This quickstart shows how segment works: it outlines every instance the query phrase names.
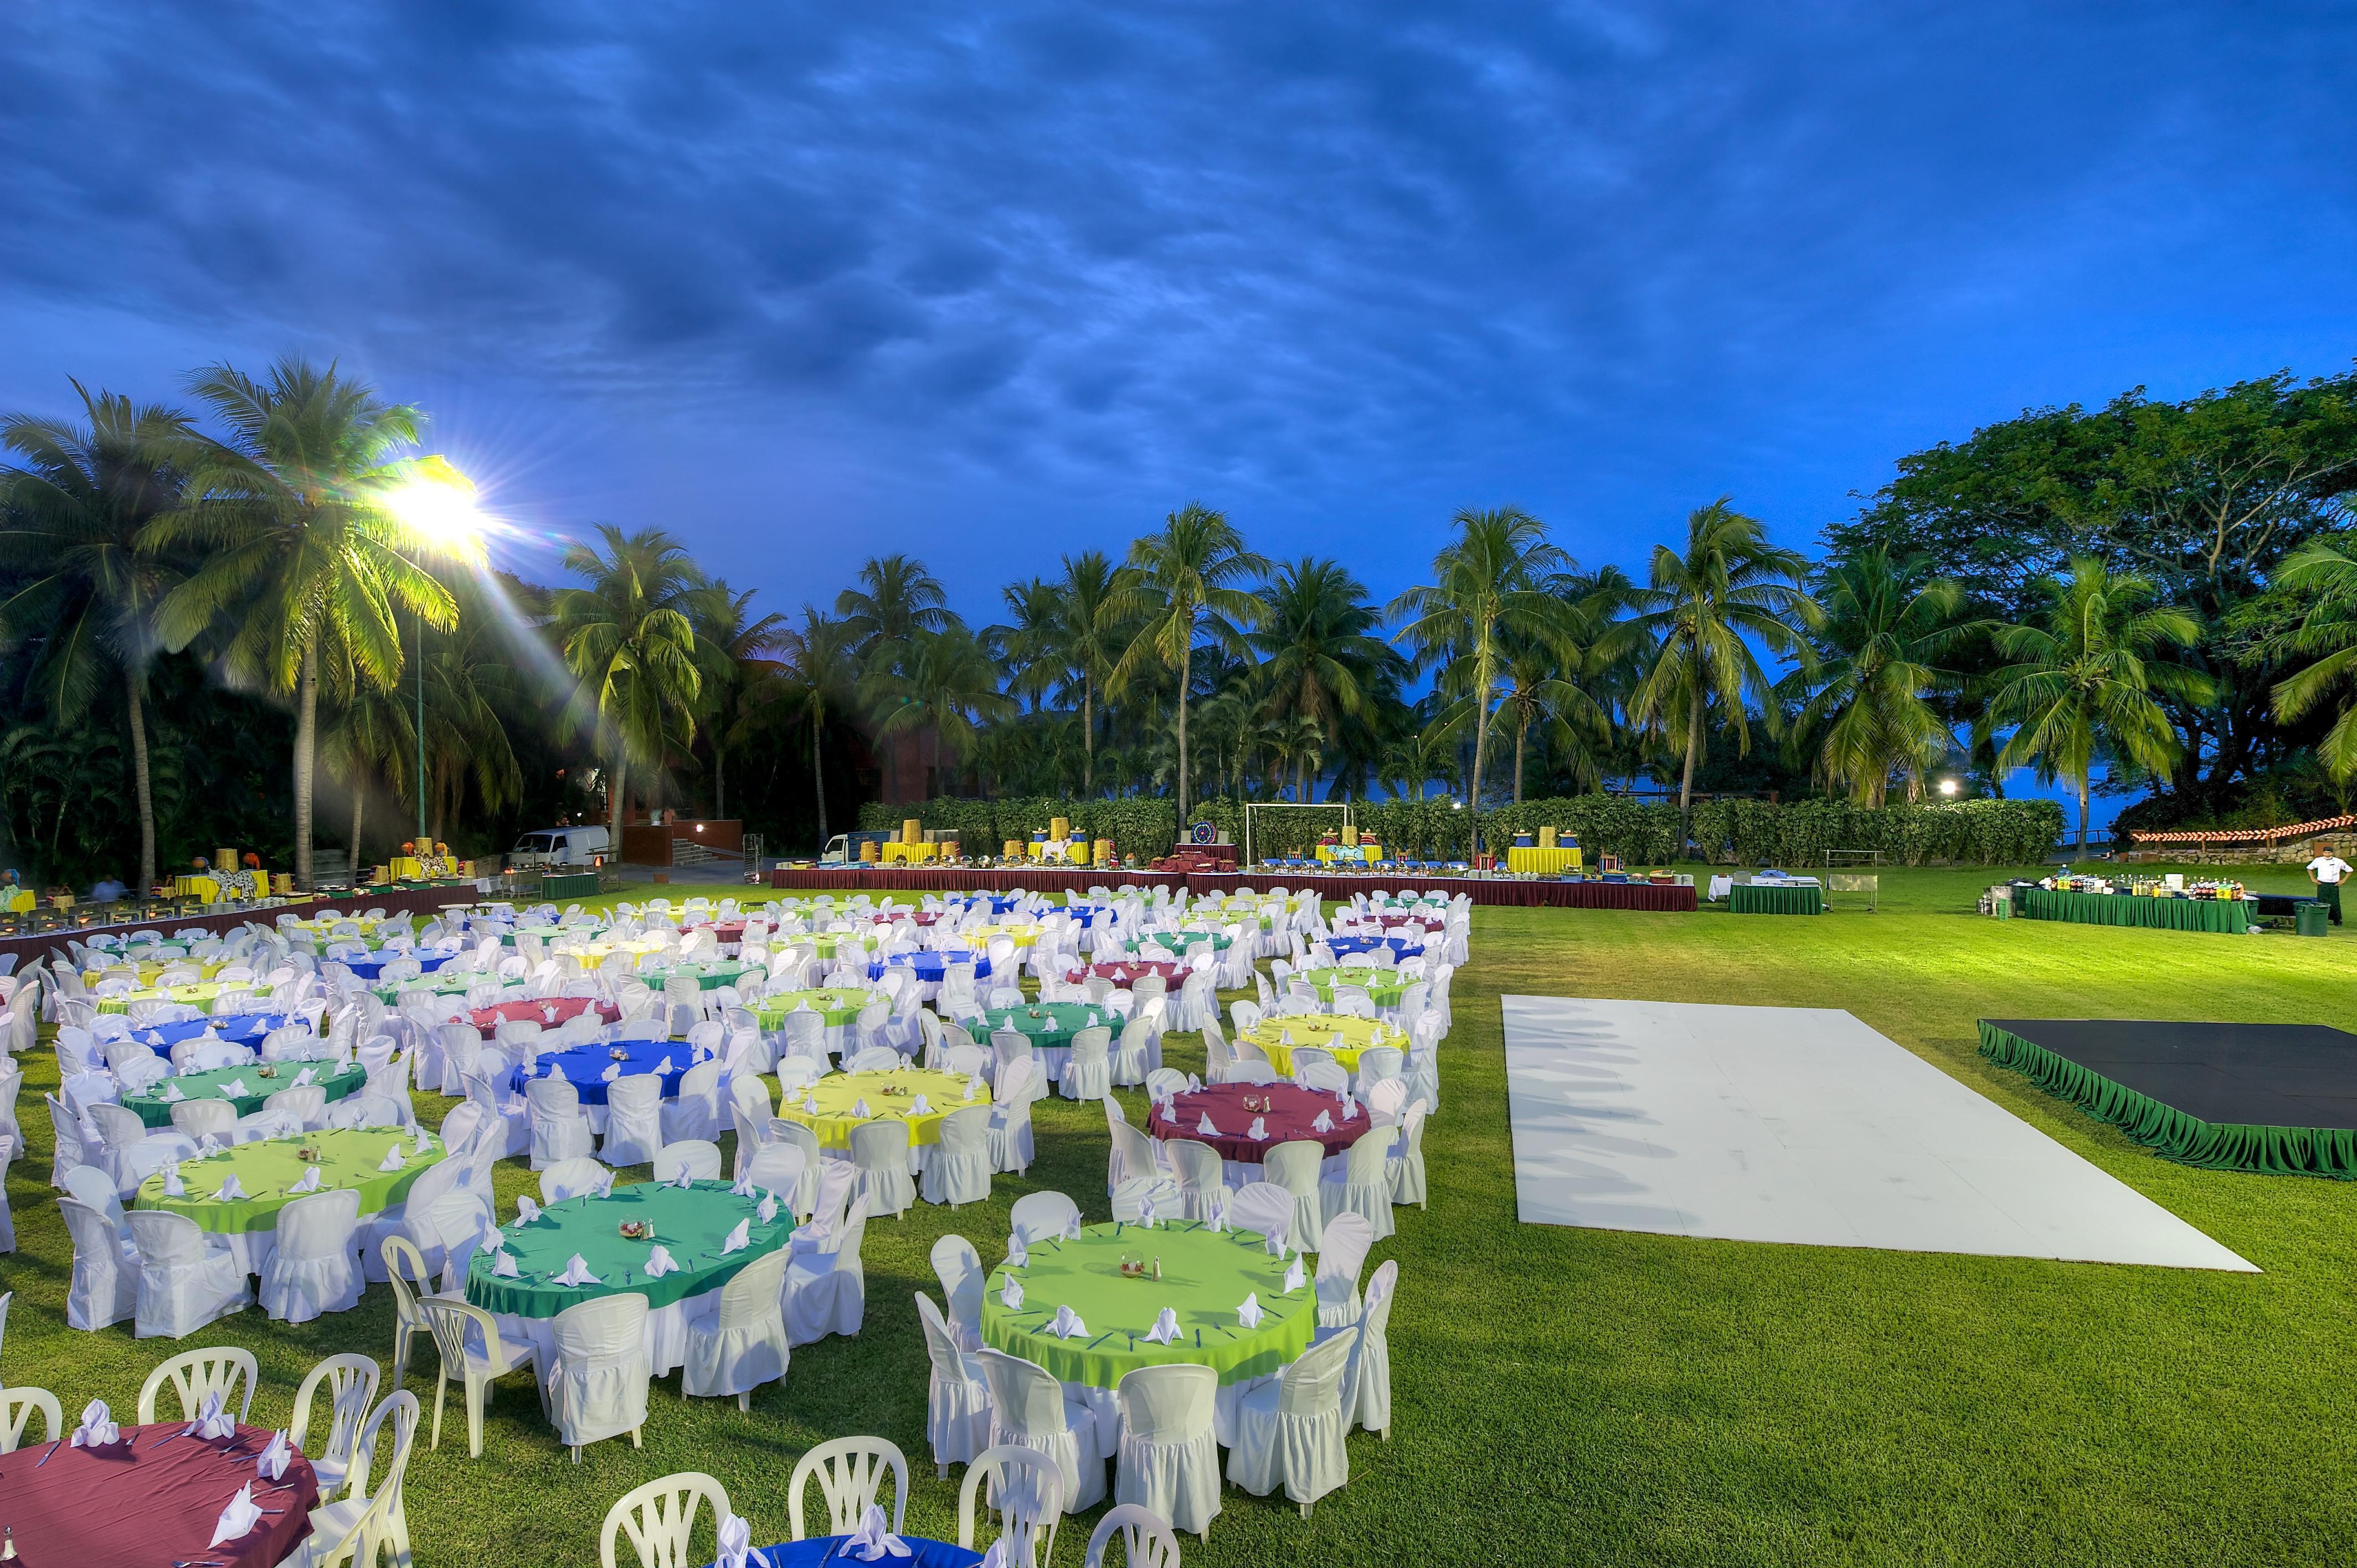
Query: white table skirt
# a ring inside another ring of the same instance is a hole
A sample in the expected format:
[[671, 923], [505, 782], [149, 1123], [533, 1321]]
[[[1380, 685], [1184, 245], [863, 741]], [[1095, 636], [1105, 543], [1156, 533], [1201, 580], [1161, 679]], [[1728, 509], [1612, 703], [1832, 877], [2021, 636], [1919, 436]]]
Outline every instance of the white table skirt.
[[[721, 1286], [650, 1311], [646, 1316], [643, 1338], [653, 1377], [662, 1379], [684, 1364], [689, 1324], [695, 1318], [716, 1312]], [[554, 1365], [555, 1351], [553, 1318], [524, 1317], [505, 1314], [493, 1314], [501, 1337], [511, 1344], [530, 1342], [539, 1349], [544, 1369]]]

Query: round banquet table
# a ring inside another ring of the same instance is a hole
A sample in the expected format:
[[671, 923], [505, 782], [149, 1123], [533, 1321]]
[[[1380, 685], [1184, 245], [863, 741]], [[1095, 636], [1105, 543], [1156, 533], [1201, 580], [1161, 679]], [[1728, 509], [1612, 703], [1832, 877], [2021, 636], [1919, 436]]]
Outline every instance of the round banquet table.
[[433, 995], [462, 995], [479, 983], [522, 986], [522, 982], [501, 982], [496, 976], [470, 970], [456, 971], [447, 969], [436, 975], [414, 977], [409, 980], [387, 983], [381, 983], [370, 988], [371, 993], [389, 1005], [398, 1005], [401, 997], [413, 993], [422, 993]]
[[[1149, 1113], [1148, 1129], [1155, 1139], [1189, 1139], [1215, 1148], [1229, 1165], [1249, 1165], [1251, 1170], [1235, 1173], [1234, 1186], [1261, 1178], [1260, 1166], [1268, 1150], [1290, 1140], [1320, 1143], [1328, 1157], [1342, 1154], [1373, 1125], [1364, 1106], [1353, 1106], [1350, 1119], [1343, 1120], [1343, 1108], [1335, 1095], [1281, 1083], [1270, 1085], [1218, 1084], [1175, 1097], [1176, 1120], [1166, 1117], [1159, 1104]], [[1246, 1133], [1255, 1116], [1262, 1118], [1268, 1136], [1265, 1141], [1250, 1138]], [[1311, 1125], [1322, 1111], [1333, 1121], [1332, 1130], [1320, 1133]], [[1208, 1114], [1218, 1133], [1207, 1135], [1199, 1130], [1200, 1119]], [[1245, 1098], [1270, 1102], [1267, 1111], [1246, 1110]]]
[[1320, 998], [1330, 1004], [1337, 983], [1357, 986], [1366, 991], [1372, 1002], [1382, 1007], [1397, 1007], [1412, 981], [1402, 980], [1396, 969], [1348, 965], [1339, 968], [1321, 968], [1297, 972], [1295, 977], [1312, 986]]
[[[759, 1549], [772, 1568], [850, 1568], [862, 1561], [855, 1556], [836, 1554], [852, 1538], [848, 1536], [823, 1536], [778, 1543]], [[974, 1568], [982, 1562], [982, 1554], [956, 1544], [903, 1533], [898, 1537], [909, 1551], [910, 1556], [879, 1556], [876, 1568]]]
[[[581, 1197], [546, 1207], [533, 1220], [502, 1227], [503, 1247], [517, 1262], [518, 1276], [495, 1276], [491, 1253], [479, 1250], [468, 1262], [465, 1299], [498, 1316], [502, 1336], [531, 1339], [547, 1359], [555, 1351], [552, 1319], [566, 1308], [595, 1297], [631, 1292], [647, 1298], [647, 1348], [657, 1378], [684, 1364], [688, 1323], [715, 1305], [710, 1297], [748, 1263], [786, 1245], [794, 1225], [791, 1209], [781, 1205], [772, 1221], [759, 1219], [759, 1199], [737, 1197], [726, 1181], [698, 1181], [684, 1189], [658, 1182], [619, 1186], [605, 1197]], [[597, 1284], [568, 1286], [554, 1283], [574, 1253], [579, 1253]], [[651, 1280], [643, 1272], [654, 1244], [663, 1245], [681, 1268]], [[748, 1221], [748, 1245], [735, 1253], [721, 1254], [723, 1241], [738, 1221]], [[654, 1227], [649, 1239], [624, 1238], [618, 1228], [624, 1220], [645, 1220]]]
[[[286, 1191], [314, 1167], [320, 1172], [320, 1189], [357, 1188], [362, 1219], [404, 1200], [409, 1189], [428, 1167], [447, 1156], [447, 1148], [429, 1133], [425, 1151], [417, 1153], [414, 1138], [390, 1129], [316, 1132], [292, 1138], [264, 1140], [233, 1146], [218, 1155], [180, 1161], [185, 1197], [167, 1197], [161, 1172], [147, 1176], [139, 1187], [133, 1207], [183, 1213], [206, 1232], [221, 1237], [247, 1273], [256, 1273], [274, 1245], [278, 1211], [298, 1196]], [[233, 1171], [247, 1196], [223, 1203], [212, 1196]], [[387, 1150], [398, 1144], [405, 1161], [398, 1171], [378, 1169]], [[322, 1153], [316, 1165], [299, 1159], [297, 1151], [309, 1144]]]
[[1405, 1051], [1408, 1038], [1397, 1026], [1377, 1021], [1331, 1015], [1272, 1016], [1238, 1037], [1251, 1041], [1265, 1054], [1273, 1069], [1283, 1078], [1292, 1075], [1292, 1052], [1297, 1046], [1310, 1046], [1329, 1050], [1340, 1067], [1355, 1075], [1361, 1051], [1380, 1044]]
[[755, 1013], [757, 1024], [765, 1034], [776, 1034], [785, 1029], [788, 1017], [797, 1010], [816, 1013], [824, 1022], [822, 1041], [826, 1051], [839, 1057], [851, 1049], [850, 1029], [859, 1013], [875, 1001], [881, 993], [859, 988], [823, 988], [776, 993], [764, 996]]
[[[287, 1061], [267, 1064], [254, 1063], [193, 1073], [161, 1080], [149, 1092], [123, 1095], [121, 1104], [137, 1113], [145, 1126], [170, 1128], [173, 1104], [199, 1099], [227, 1099], [240, 1117], [261, 1110], [269, 1095], [298, 1086], [299, 1076], [307, 1069], [330, 1104], [355, 1092], [366, 1083], [366, 1069], [355, 1064], [339, 1072], [333, 1071], [332, 1063]], [[178, 1101], [160, 1098], [165, 1084], [176, 1085], [180, 1092]], [[264, 1064], [274, 1069], [274, 1077], [257, 1076]], [[246, 1092], [232, 1095], [222, 1092], [235, 1083]]]
[[874, 951], [883, 940], [876, 936], [853, 933], [831, 933], [791, 937], [785, 945], [809, 945], [816, 958], [831, 961], [841, 956], [851, 956], [856, 953]]
[[[811, 1127], [822, 1150], [848, 1155], [852, 1129], [868, 1120], [899, 1120], [908, 1123], [913, 1169], [922, 1169], [921, 1147], [938, 1143], [942, 1119], [952, 1111], [993, 1103], [988, 1081], [951, 1072], [909, 1069], [830, 1074], [807, 1086], [802, 1098], [788, 1097], [775, 1114]], [[908, 1110], [919, 1094], [928, 1098], [929, 1111], [912, 1113]], [[854, 1113], [856, 1105], [864, 1098], [871, 1113], [864, 1118]], [[885, 1095], [886, 1088], [907, 1090], [906, 1095]], [[804, 1109], [807, 1101], [816, 1101], [816, 1112]]]
[[1109, 1027], [1117, 1041], [1125, 1021], [1107, 1007], [1096, 1004], [1063, 1002], [1044, 1004], [1034, 1002], [1021, 1008], [990, 1011], [982, 1017], [983, 1029], [976, 1036], [978, 1043], [989, 1049], [988, 1033], [1010, 1028], [1029, 1037], [1041, 1075], [1050, 1081], [1059, 1081], [1070, 1058], [1072, 1036], [1082, 1029], [1094, 1026]]
[[1422, 943], [1410, 943], [1402, 939], [1337, 936], [1327, 940], [1327, 947], [1339, 957], [1347, 957], [1368, 951], [1378, 946], [1386, 946], [1392, 949], [1398, 959], [1421, 957], [1426, 950]]
[[[254, 1462], [273, 1435], [267, 1429], [240, 1424], [231, 1437], [210, 1440], [186, 1434], [186, 1421], [121, 1425], [122, 1442], [102, 1448], [73, 1448], [61, 1429], [56, 1444], [30, 1443], [7, 1458], [0, 1489], [0, 1520], [8, 1524], [27, 1568], [160, 1568], [184, 1562], [242, 1568], [267, 1568], [287, 1559], [310, 1533], [308, 1513], [320, 1501], [313, 1466], [300, 1453], [292, 1454], [280, 1481], [261, 1479]], [[209, 1548], [223, 1508], [250, 1481], [262, 1517], [244, 1537]]]
[[[1147, 1229], [1114, 1222], [1083, 1227], [1079, 1237], [1045, 1239], [1028, 1248], [1028, 1266], [1012, 1270], [1003, 1262], [990, 1270], [983, 1300], [980, 1331], [985, 1346], [1039, 1363], [1100, 1413], [1100, 1449], [1110, 1458], [1117, 1446], [1118, 1419], [1114, 1391], [1123, 1375], [1142, 1366], [1175, 1363], [1208, 1364], [1222, 1382], [1214, 1410], [1215, 1433], [1224, 1445], [1233, 1437], [1233, 1412], [1243, 1387], [1280, 1370], [1309, 1347], [1318, 1318], [1314, 1287], [1307, 1281], [1288, 1296], [1283, 1287], [1287, 1266], [1270, 1254], [1260, 1233], [1232, 1230], [1212, 1232], [1197, 1221], [1175, 1220]], [[1071, 1305], [1088, 1328], [1088, 1335], [1062, 1340], [1048, 1331], [1060, 1305]], [[1167, 1347], [1145, 1337], [1166, 1305], [1176, 1313], [1181, 1337]], [[1162, 1262], [1163, 1279], [1124, 1277], [1118, 1268], [1123, 1258]], [[1256, 1296], [1265, 1316], [1254, 1329], [1242, 1328], [1236, 1312], [1248, 1294]], [[1009, 1276], [1022, 1280], [1022, 1306], [1008, 1309], [1002, 1295]]]
[[[534, 1021], [550, 1030], [582, 1014], [593, 1004], [588, 997], [553, 997], [503, 1002], [471, 1011], [467, 1017], [486, 1040], [495, 1037], [498, 1025], [508, 1022]], [[613, 1004], [600, 1002], [595, 1004], [599, 1019], [608, 1025], [619, 1020], [620, 1009]]]
[[[182, 957], [168, 961], [145, 960], [133, 962], [116, 962], [107, 967], [135, 969], [140, 986], [150, 986], [167, 969], [187, 968], [199, 970], [201, 979], [210, 979], [221, 969], [244, 961], [223, 958], [199, 960]], [[105, 968], [86, 969], [82, 975], [85, 985], [94, 987], [105, 977]]]
[[349, 959], [340, 961], [355, 977], [364, 980], [379, 980], [386, 964], [404, 956], [414, 957], [419, 964], [423, 973], [434, 973], [459, 955], [447, 951], [431, 952], [422, 951], [405, 955], [380, 950], [366, 959]]
[[96, 999], [95, 1012], [102, 1014], [127, 1014], [132, 1004], [168, 1002], [194, 1005], [209, 1010], [224, 989], [267, 994], [271, 987], [258, 980], [254, 983], [233, 984], [225, 988], [219, 983], [210, 981], [160, 989], [151, 988], [132, 990], [114, 995]]
[[726, 960], [713, 962], [694, 962], [651, 968], [640, 971], [638, 978], [651, 989], [661, 992], [670, 978], [694, 978], [702, 990], [709, 991], [735, 984], [748, 972], [748, 966], [737, 961]]
[[1034, 924], [1014, 925], [987, 924], [959, 933], [959, 940], [976, 951], [985, 950], [989, 940], [1003, 937], [1018, 949], [1035, 946], [1040, 929]]
[[[603, 1133], [601, 1110], [608, 1104], [609, 1086], [618, 1078], [660, 1073], [662, 1099], [676, 1100], [682, 1077], [694, 1064], [695, 1051], [684, 1042], [639, 1040], [617, 1042], [593, 1041], [561, 1051], [543, 1053], [533, 1067], [518, 1066], [510, 1072], [510, 1090], [521, 1095], [533, 1079], [562, 1076], [574, 1084], [580, 1104], [590, 1116], [594, 1130]], [[625, 1052], [619, 1063], [611, 1053]], [[606, 1074], [618, 1067], [612, 1079]]]
[[1148, 941], [1183, 954], [1185, 950], [1199, 942], [1209, 941], [1214, 953], [1229, 951], [1234, 940], [1223, 933], [1195, 930], [1179, 931], [1157, 933], [1149, 937], [1127, 940], [1123, 943], [1124, 950], [1134, 955]]
[[970, 969], [975, 980], [987, 979], [992, 972], [991, 961], [986, 957], [966, 951], [919, 951], [895, 954], [869, 962], [867, 972], [870, 981], [880, 981], [888, 966], [909, 968], [920, 983], [937, 986], [943, 981], [947, 965], [952, 964]]
[[224, 1042], [259, 1048], [271, 1031], [299, 1021], [292, 1015], [274, 1014], [247, 1014], [145, 1026], [133, 1029], [133, 1037], [167, 1058], [175, 1046], [202, 1036], [209, 1027]]
[[1078, 982], [1092, 977], [1108, 979], [1125, 986], [1134, 980], [1148, 974], [1158, 975], [1167, 981], [1174, 993], [1188, 973], [1191, 973], [1191, 965], [1177, 961], [1134, 960], [1097, 962], [1088, 966], [1071, 968], [1067, 974], [1067, 982]]

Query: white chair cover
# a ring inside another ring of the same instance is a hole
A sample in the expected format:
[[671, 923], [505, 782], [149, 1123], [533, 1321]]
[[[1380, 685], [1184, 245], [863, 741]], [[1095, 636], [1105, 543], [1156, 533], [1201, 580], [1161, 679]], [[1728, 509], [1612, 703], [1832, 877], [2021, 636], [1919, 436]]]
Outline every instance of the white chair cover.
[[291, 1324], [304, 1323], [329, 1312], [346, 1312], [358, 1305], [365, 1284], [358, 1251], [359, 1192], [346, 1187], [297, 1198], [279, 1209], [273, 1247], [263, 1263], [258, 1296], [269, 1317]]
[[164, 1210], [135, 1210], [126, 1219], [141, 1258], [135, 1330], [136, 1337], [166, 1337], [178, 1338], [222, 1316], [243, 1308], [251, 1300], [244, 1269], [224, 1243], [206, 1234], [188, 1217]]
[[853, 1165], [860, 1174], [863, 1193], [868, 1198], [870, 1213], [899, 1215], [917, 1201], [916, 1184], [909, 1171], [910, 1153], [907, 1122], [897, 1120], [877, 1120], [857, 1124], [851, 1129], [850, 1148]]
[[675, 1100], [662, 1106], [662, 1136], [665, 1142], [695, 1139], [716, 1142], [726, 1128], [720, 1096], [721, 1063], [709, 1058], [689, 1069], [682, 1078]]
[[58, 1200], [75, 1248], [66, 1315], [69, 1327], [91, 1332], [135, 1316], [142, 1268], [140, 1255], [126, 1230], [118, 1230], [102, 1211], [70, 1197]]
[[930, 1362], [927, 1431], [939, 1475], [945, 1476], [950, 1465], [969, 1463], [991, 1444], [990, 1392], [977, 1362], [961, 1348], [957, 1335], [928, 1295], [920, 1292], [915, 1293]]
[[1324, 1221], [1329, 1226], [1341, 1214], [1352, 1213], [1366, 1220], [1376, 1240], [1394, 1233], [1392, 1213], [1392, 1178], [1389, 1168], [1389, 1154], [1398, 1133], [1394, 1128], [1376, 1126], [1361, 1134], [1347, 1152], [1345, 1168], [1339, 1180], [1321, 1180], [1318, 1189]]
[[831, 1333], [856, 1337], [864, 1322], [865, 1283], [860, 1251], [869, 1203], [864, 1195], [854, 1200], [841, 1223], [833, 1227], [822, 1251], [795, 1254], [786, 1272], [784, 1312], [790, 1344], [811, 1344]]
[[645, 1423], [651, 1369], [645, 1343], [646, 1296], [626, 1292], [587, 1300], [558, 1314], [553, 1323], [554, 1359], [545, 1386], [548, 1412], [563, 1444], [575, 1448], [628, 1432], [638, 1447], [638, 1432]]
[[533, 1079], [526, 1087], [526, 1099], [530, 1112], [532, 1133], [530, 1168], [536, 1171], [562, 1160], [590, 1155], [596, 1148], [592, 1129], [579, 1104], [577, 1091], [569, 1080], [560, 1076]]
[[1037, 1450], [1055, 1462], [1063, 1483], [1065, 1513], [1082, 1512], [1102, 1500], [1104, 1491], [1104, 1471], [1095, 1418], [1084, 1402], [1070, 1396], [1057, 1380], [1036, 1363], [985, 1348], [975, 1354], [992, 1401], [992, 1444], [1009, 1444]]
[[782, 1248], [748, 1263], [719, 1289], [713, 1312], [689, 1319], [681, 1392], [687, 1397], [737, 1396], [740, 1409], [749, 1409], [751, 1391], [764, 1383], [783, 1380], [790, 1361], [790, 1347], [782, 1311], [782, 1291], [790, 1254]]
[[1175, 1364], [1139, 1368], [1124, 1376], [1116, 1391], [1121, 1418], [1115, 1493], [1115, 1502], [1140, 1504], [1180, 1530], [1206, 1536], [1211, 1520], [1220, 1512], [1220, 1461], [1214, 1432], [1214, 1411], [1220, 1386], [1217, 1373], [1208, 1366]]
[[1344, 1440], [1348, 1421], [1342, 1407], [1343, 1383], [1358, 1333], [1349, 1328], [1316, 1345], [1281, 1372], [1275, 1381], [1251, 1389], [1239, 1402], [1226, 1478], [1257, 1496], [1266, 1496], [1282, 1484], [1287, 1497], [1308, 1509], [1318, 1498], [1348, 1482], [1349, 1460]]
[[616, 1167], [651, 1164], [663, 1143], [662, 1122], [662, 1079], [649, 1072], [627, 1075], [608, 1085], [606, 1133], [599, 1153], [604, 1163]]
[[996, 1171], [1021, 1173], [1035, 1158], [1030, 1107], [1036, 1064], [1025, 1060], [1009, 1064], [994, 1088], [995, 1100], [990, 1131], [991, 1157]]
[[991, 1144], [994, 1108], [988, 1105], [972, 1105], [951, 1112], [940, 1123], [936, 1146], [931, 1150], [923, 1176], [923, 1197], [928, 1202], [952, 1205], [989, 1200], [994, 1164]]

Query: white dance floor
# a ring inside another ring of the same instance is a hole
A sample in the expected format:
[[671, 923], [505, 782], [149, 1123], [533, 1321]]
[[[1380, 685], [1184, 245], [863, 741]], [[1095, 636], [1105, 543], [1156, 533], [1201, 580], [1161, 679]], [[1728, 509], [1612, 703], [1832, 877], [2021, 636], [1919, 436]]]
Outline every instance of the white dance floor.
[[1842, 1012], [1507, 995], [1502, 1002], [1520, 1219], [1528, 1222], [1727, 1239], [2258, 1272], [2240, 1257], [1978, 1093]]

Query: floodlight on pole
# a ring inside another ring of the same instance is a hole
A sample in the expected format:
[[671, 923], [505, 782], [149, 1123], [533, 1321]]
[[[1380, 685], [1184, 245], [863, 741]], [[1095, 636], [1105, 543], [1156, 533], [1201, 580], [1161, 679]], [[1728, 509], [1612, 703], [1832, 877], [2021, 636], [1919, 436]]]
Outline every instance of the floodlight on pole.
[[[475, 483], [444, 457], [435, 454], [407, 464], [405, 477], [386, 493], [385, 509], [410, 532], [422, 553], [436, 554], [474, 567], [482, 562], [484, 520], [477, 509]], [[426, 842], [424, 622], [422, 611], [417, 618], [415, 650], [416, 673], [415, 755], [416, 840]], [[417, 852], [421, 859], [430, 854], [430, 843]]]
[[1958, 780], [1952, 777], [1943, 779], [1939, 785], [1939, 793], [1944, 797], [1953, 798], [1958, 794], [1960, 787]]

